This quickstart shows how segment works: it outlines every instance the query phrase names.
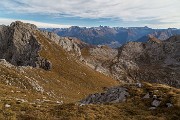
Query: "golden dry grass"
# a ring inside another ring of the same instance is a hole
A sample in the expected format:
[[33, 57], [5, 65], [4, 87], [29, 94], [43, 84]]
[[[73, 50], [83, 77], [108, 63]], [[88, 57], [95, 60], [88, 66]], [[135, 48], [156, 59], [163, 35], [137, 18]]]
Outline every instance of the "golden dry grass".
[[[4, 119], [4, 115], [7, 118], [12, 119], [27, 120], [83, 120], [153, 120], [151, 119], [160, 120], [179, 120], [180, 112], [180, 105], [176, 104], [175, 103], [173, 107], [169, 108], [168, 108], [164, 105], [159, 106], [157, 109], [153, 110], [149, 110], [150, 104], [150, 100], [146, 100], [142, 99], [142, 95], [146, 94], [146, 89], [147, 85], [152, 87], [147, 89], [152, 90], [158, 90], [156, 89], [160, 86], [164, 89], [159, 89], [159, 92], [165, 92], [168, 97], [168, 91], [166, 91], [171, 89], [167, 86], [164, 86], [164, 87], [158, 84], [152, 84], [152, 86], [148, 83], [144, 83], [145, 86], [143, 88], [139, 88], [132, 86], [128, 86], [131, 95], [126, 102], [118, 103], [101, 104], [80, 106], [73, 103], [68, 104], [58, 105], [54, 103], [45, 103], [34, 105], [26, 103], [18, 104], [15, 101], [11, 100], [1, 100], [0, 105], [0, 118]], [[179, 94], [179, 90], [175, 88], [170, 88], [175, 90], [174, 94], [178, 96]], [[5, 103], [12, 105], [12, 107], [8, 108], [3, 107]], [[177, 101], [180, 98], [174, 97]], [[163, 97], [163, 99], [168, 99], [170, 98]], [[127, 87], [127, 85], [123, 85], [121, 86]]]
[[48, 71], [38, 69], [30, 70], [29, 69], [28, 73], [35, 77], [37, 75], [42, 76], [40, 77], [49, 81], [49, 82], [47, 86], [43, 86], [47, 89], [49, 88], [54, 90], [55, 93], [63, 94], [66, 100], [64, 101], [71, 102], [76, 101], [82, 98], [91, 93], [101, 91], [103, 87], [104, 87], [116, 85], [119, 84], [114, 80], [101, 74], [78, 62], [71, 56], [60, 47], [60, 46], [46, 38], [37, 32], [36, 34], [39, 41], [42, 45], [42, 50], [41, 48], [40, 55], [45, 58], [46, 58], [52, 62], [52, 70]]

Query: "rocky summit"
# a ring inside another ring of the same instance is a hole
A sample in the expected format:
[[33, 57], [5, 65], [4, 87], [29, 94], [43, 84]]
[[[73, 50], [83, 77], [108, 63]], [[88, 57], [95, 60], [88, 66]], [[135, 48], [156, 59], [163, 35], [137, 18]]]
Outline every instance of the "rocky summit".
[[1, 41], [0, 48], [0, 57], [1, 59], [5, 59], [9, 62], [14, 65], [21, 66], [26, 66], [39, 67], [44, 69], [47, 70], [51, 69], [52, 65], [52, 63], [47, 59], [39, 55], [39, 51], [41, 50], [42, 46], [38, 41], [35, 33], [38, 31], [46, 37], [55, 42], [61, 46], [66, 50], [69, 52], [71, 51], [75, 53], [79, 56], [81, 54], [80, 51], [79, 47], [74, 43], [72, 39], [67, 38], [63, 37], [59, 37], [59, 36], [52, 33], [43, 31], [39, 31], [37, 27], [35, 25], [27, 23], [23, 23], [19, 21], [17, 21], [10, 24], [12, 25], [9, 26], [0, 26], [0, 43]]
[[144, 43], [140, 42], [130, 42], [126, 44], [119, 48], [118, 53], [118, 54], [115, 59], [111, 63], [109, 68], [114, 78], [121, 80], [124, 80], [128, 82], [132, 82], [134, 80], [138, 81], [143, 80], [151, 82], [155, 82], [162, 83], [174, 86], [179, 88], [180, 86], [180, 56], [180, 36], [174, 36], [164, 41], [161, 41], [155, 38], [150, 38], [148, 42]]
[[14, 22], [9, 26], [1, 26], [0, 29], [0, 36], [1, 34], [0, 43], [0, 57], [1, 59], [5, 59], [9, 62], [14, 65], [21, 66], [26, 66], [39, 67], [44, 69], [47, 70], [51, 69], [51, 62], [44, 58], [39, 55], [39, 52], [41, 48], [41, 46], [36, 39], [37, 39], [33, 32], [37, 31], [38, 30], [36, 26], [31, 24], [25, 24], [19, 21], [15, 22]]

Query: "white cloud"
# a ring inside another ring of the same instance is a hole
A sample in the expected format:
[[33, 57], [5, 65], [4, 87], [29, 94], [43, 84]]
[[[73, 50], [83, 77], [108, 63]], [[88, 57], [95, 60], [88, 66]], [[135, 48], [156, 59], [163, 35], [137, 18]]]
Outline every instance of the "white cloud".
[[67, 25], [53, 24], [40, 22], [28, 20], [16, 19], [1, 18], [0, 19], [0, 24], [9, 25], [13, 22], [16, 21], [21, 21], [26, 23], [30, 23], [35, 25], [40, 28], [67, 28], [73, 25]]
[[[138, 21], [145, 21], [149, 22], [153, 21], [157, 21], [157, 23], [162, 25], [165, 24], [171, 23], [179, 25], [178, 23], [180, 20], [180, 9], [179, 4], [180, 6], [180, 0], [22, 0], [1, 0], [0, 5], [8, 11], [11, 12], [24, 13], [33, 13], [44, 14], [53, 15], [57, 17], [69, 16], [73, 17], [90, 18], [106, 18], [119, 19], [125, 21], [131, 22]], [[153, 26], [153, 23], [146, 23], [148, 24], [152, 24]]]

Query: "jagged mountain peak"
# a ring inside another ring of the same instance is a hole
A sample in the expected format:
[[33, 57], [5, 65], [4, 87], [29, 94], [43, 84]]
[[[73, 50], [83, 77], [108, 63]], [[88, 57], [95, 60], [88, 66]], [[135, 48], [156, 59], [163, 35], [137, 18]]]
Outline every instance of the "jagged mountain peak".
[[179, 80], [180, 76], [179, 72], [180, 70], [180, 57], [179, 50], [180, 52], [179, 36], [175, 36], [163, 41], [159, 41], [159, 40], [153, 37], [147, 42], [146, 43], [138, 42], [130, 42], [126, 44], [119, 48], [118, 54], [116, 58], [114, 59], [112, 64], [110, 67], [111, 72], [116, 79], [123, 80], [123, 79], [126, 81], [131, 82], [134, 80], [143, 80], [151, 82], [155, 82], [162, 83], [174, 86], [179, 88], [180, 86]]
[[9, 62], [14, 65], [21, 66], [26, 66], [39, 67], [47, 70], [50, 69], [51, 64], [46, 58], [42, 58], [39, 54], [40, 48], [41, 50], [41, 45], [38, 41], [34, 32], [38, 30], [36, 26], [32, 24], [26, 23], [24, 23], [20, 21], [12, 22], [10, 26], [2, 27], [0, 31], [2, 36], [0, 40], [1, 44], [0, 45], [0, 53], [1, 53], [0, 57], [1, 59], [5, 59]]
[[80, 49], [77, 44], [75, 38], [63, 37], [61, 37], [51, 32], [49, 32], [38, 30], [37, 26], [34, 25], [29, 23], [24, 23], [20, 21], [14, 21], [16, 22], [12, 22], [10, 26], [4, 26], [0, 27], [0, 32], [1, 36], [0, 41], [1, 42], [0, 47], [0, 54], [1, 52], [0, 58], [2, 59], [6, 59], [6, 60], [14, 65], [21, 66], [26, 66], [39, 67], [47, 70], [51, 68], [51, 63], [46, 58], [42, 58], [39, 54], [39, 53], [43, 46], [42, 45], [38, 40], [37, 35], [37, 31], [40, 35], [41, 34], [50, 40], [55, 42], [55, 43], [59, 45], [68, 52], [70, 52], [75, 55], [80, 56], [81, 54]]
[[16, 22], [12, 22], [10, 25], [10, 27], [15, 28], [25, 28], [31, 30], [38, 30], [37, 26], [33, 24], [21, 22], [22, 21], [14, 21]]

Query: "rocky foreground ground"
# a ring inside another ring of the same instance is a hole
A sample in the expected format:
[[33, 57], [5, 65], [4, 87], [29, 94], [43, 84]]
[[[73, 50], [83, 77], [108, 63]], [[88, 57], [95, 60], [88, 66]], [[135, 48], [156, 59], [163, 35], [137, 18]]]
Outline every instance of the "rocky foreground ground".
[[0, 116], [1, 119], [18, 119], [22, 120], [27, 119], [35, 120], [40, 119], [47, 119], [54, 120], [58, 119], [63, 120], [65, 119], [70, 120], [75, 120], [79, 119], [86, 120], [84, 119], [94, 120], [98, 119], [117, 120], [145, 120], [143, 119], [149, 120], [153, 119], [162, 120], [178, 120], [180, 113], [180, 91], [177, 89], [163, 85], [159, 84], [153, 84], [145, 83], [139, 84], [125, 84], [120, 86], [109, 88], [103, 88], [106, 89], [103, 93], [98, 93], [90, 95], [86, 98], [78, 102], [68, 104], [64, 104], [60, 101], [53, 101], [46, 98], [42, 99], [37, 99], [32, 102], [27, 101], [23, 99], [18, 99], [11, 97], [1, 97], [0, 106], [1, 111]]

